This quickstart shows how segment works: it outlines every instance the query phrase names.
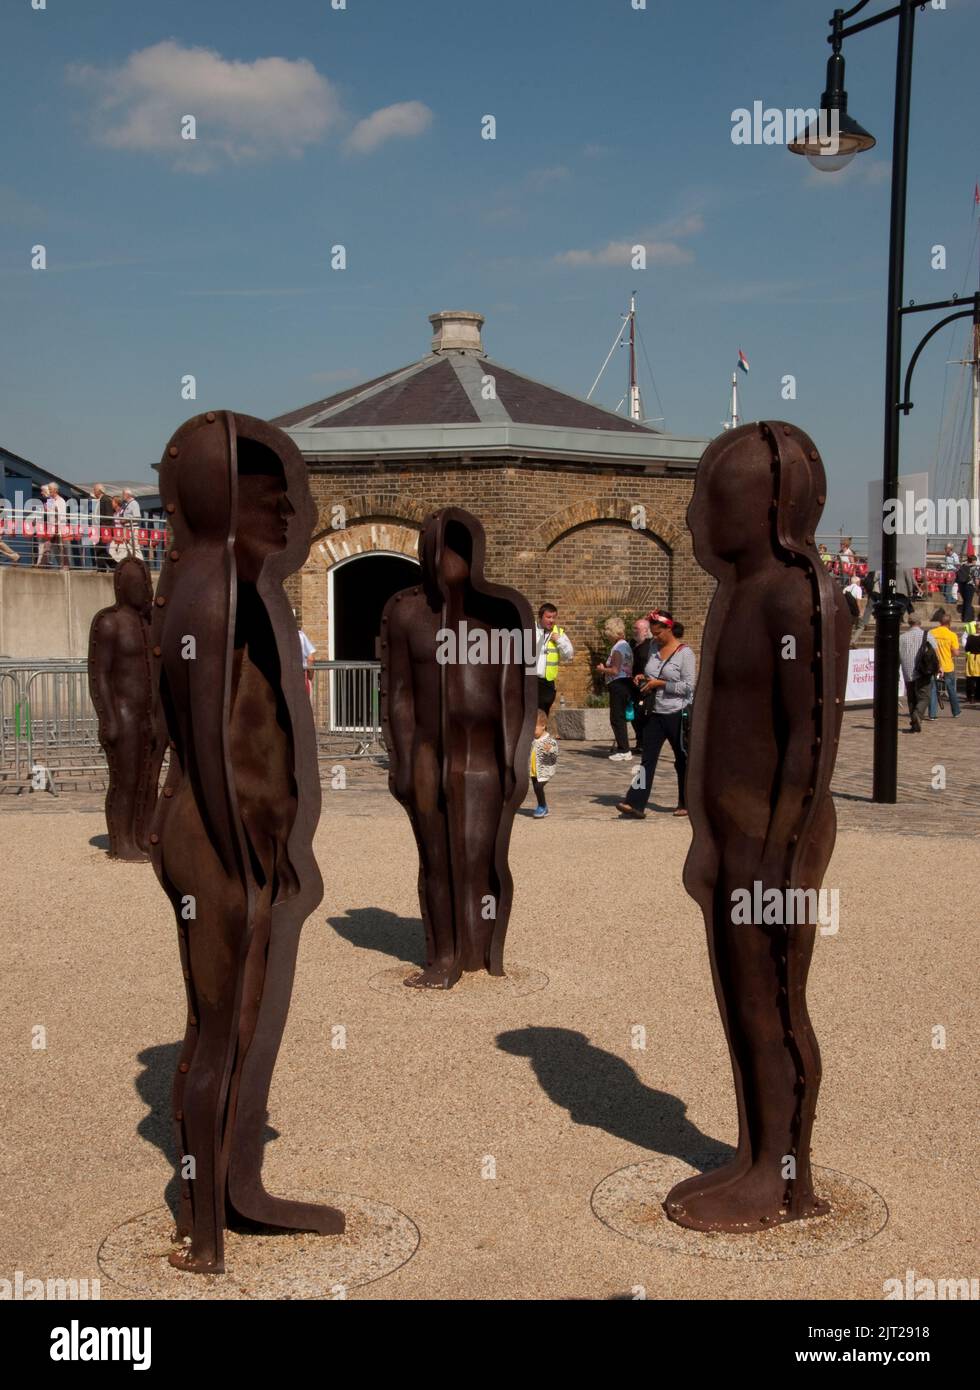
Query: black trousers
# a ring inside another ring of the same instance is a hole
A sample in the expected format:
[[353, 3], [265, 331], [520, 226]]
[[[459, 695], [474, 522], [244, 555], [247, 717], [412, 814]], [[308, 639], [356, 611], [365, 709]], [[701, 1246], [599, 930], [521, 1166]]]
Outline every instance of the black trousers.
[[612, 681], [608, 687], [610, 722], [615, 739], [617, 752], [630, 752], [626, 711], [631, 699], [634, 687], [628, 678], [621, 677]]
[[980, 699], [980, 677], [972, 676], [966, 676], [966, 699], [969, 701], [975, 701]]
[[930, 680], [927, 678], [911, 681], [906, 680], [906, 694], [911, 726], [914, 731], [921, 728], [922, 719], [926, 717], [928, 709], [930, 684]]
[[687, 756], [681, 741], [682, 711], [668, 714], [652, 713], [645, 726], [644, 733], [642, 763], [625, 798], [628, 804], [638, 810], [644, 810], [647, 806], [660, 753], [664, 743], [668, 742], [674, 754], [678, 785], [678, 807], [685, 807], [684, 788]]
[[549, 714], [556, 697], [556, 683], [539, 676], [537, 680], [538, 690], [538, 708]]

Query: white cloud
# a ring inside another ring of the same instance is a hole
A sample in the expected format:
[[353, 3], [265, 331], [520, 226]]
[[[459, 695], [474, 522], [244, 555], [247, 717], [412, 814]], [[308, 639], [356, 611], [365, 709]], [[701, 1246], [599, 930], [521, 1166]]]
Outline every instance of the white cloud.
[[[184, 47], [172, 39], [132, 53], [122, 64], [114, 67], [71, 66], [68, 77], [92, 96], [91, 127], [95, 140], [112, 148], [171, 156], [174, 167], [202, 173], [220, 163], [242, 163], [283, 156], [298, 157], [306, 147], [319, 141], [341, 122], [340, 102], [331, 83], [306, 59], [262, 58], [249, 62], [227, 60], [211, 49]], [[186, 114], [195, 116], [197, 140], [180, 139], [180, 121]]]
[[827, 190], [849, 185], [858, 185], [877, 187], [889, 183], [891, 174], [891, 161], [876, 159], [863, 159], [856, 155], [849, 164], [836, 171], [823, 171], [808, 164], [805, 181], [806, 186], [815, 187]]
[[683, 240], [701, 231], [705, 222], [700, 213], [692, 213], [632, 238], [612, 240], [599, 248], [572, 250], [559, 253], [554, 257], [555, 263], [573, 267], [589, 266], [629, 268], [634, 254], [633, 247], [645, 246], [647, 262], [669, 265], [687, 264], [694, 260], [694, 253], [686, 246], [682, 244]]
[[415, 137], [423, 133], [431, 126], [433, 114], [430, 108], [420, 101], [408, 101], [381, 108], [357, 123], [348, 138], [347, 148], [356, 153], [370, 153], [391, 138]]

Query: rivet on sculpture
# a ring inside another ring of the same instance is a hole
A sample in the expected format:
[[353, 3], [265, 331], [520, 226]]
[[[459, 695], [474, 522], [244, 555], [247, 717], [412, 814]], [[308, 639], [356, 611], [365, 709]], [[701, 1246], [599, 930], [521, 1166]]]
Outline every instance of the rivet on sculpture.
[[108, 764], [108, 788], [105, 807], [110, 857], [128, 861], [147, 860], [149, 825], [154, 810], [165, 739], [156, 737], [154, 714], [155, 683], [150, 652], [150, 618], [153, 594], [149, 573], [144, 563], [133, 556], [122, 560], [114, 572], [115, 604], [96, 613], [89, 632], [88, 675], [91, 697], [98, 719], [98, 736]]
[[669, 1218], [688, 1228], [732, 1232], [756, 1231], [828, 1210], [812, 1186], [810, 1144], [820, 1078], [820, 1057], [806, 1002], [806, 984], [818, 920], [817, 895], [835, 843], [836, 821], [830, 790], [843, 709], [850, 627], [836, 584], [826, 573], [813, 541], [827, 492], [823, 465], [810, 438], [792, 425], [775, 422], [740, 427], [715, 439], [700, 462], [688, 517], [697, 559], [719, 582], [707, 616], [693, 717], [687, 796], [694, 839], [684, 869], [684, 885], [704, 914], [715, 993], [730, 1051], [739, 1116], [736, 1156], [723, 1166], [675, 1185], [663, 1204]]
[[169, 1256], [176, 1267], [207, 1273], [223, 1271], [223, 1229], [234, 1222], [329, 1234], [344, 1231], [344, 1216], [332, 1208], [276, 1198], [264, 1191], [261, 1175], [268, 1092], [288, 1010], [301, 926], [322, 898], [322, 883], [311, 846], [320, 806], [315, 729], [305, 690], [295, 624], [282, 584], [307, 558], [315, 514], [302, 457], [286, 435], [262, 421], [228, 412], [209, 413], [190, 420], [174, 435], [160, 465], [161, 494], [174, 534], [155, 598], [152, 653], [159, 664], [160, 697], [172, 745], [169, 771], [151, 833], [153, 865], [175, 911], [189, 1014], [172, 1095], [180, 1181], [176, 1239], [183, 1244]]
[[525, 795], [536, 704], [534, 665], [526, 666], [528, 640], [533, 641], [534, 625], [530, 606], [520, 592], [485, 580], [485, 533], [479, 520], [465, 511], [451, 506], [428, 517], [420, 538], [421, 585], [395, 594], [383, 610], [381, 642], [382, 718], [389, 759], [389, 789], [408, 811], [420, 854], [419, 896], [426, 937], [426, 966], [405, 980], [405, 985], [450, 989], [464, 972], [485, 970], [494, 976], [503, 975], [503, 948], [514, 893], [507, 853], [514, 817]]

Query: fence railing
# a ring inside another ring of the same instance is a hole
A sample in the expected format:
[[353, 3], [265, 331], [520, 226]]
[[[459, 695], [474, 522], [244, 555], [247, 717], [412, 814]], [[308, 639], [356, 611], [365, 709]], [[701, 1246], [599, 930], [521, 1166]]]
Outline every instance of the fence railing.
[[[86, 660], [21, 662], [0, 659], [0, 791], [47, 790], [54, 793], [62, 784], [106, 783], [106, 763], [98, 738], [97, 718], [90, 696]], [[380, 717], [380, 664], [367, 662], [318, 662], [310, 674], [310, 697], [314, 715], [319, 766], [339, 759], [380, 757], [384, 754]]]
[[106, 523], [96, 515], [91, 517], [77, 515], [61, 516], [48, 512], [15, 511], [8, 507], [0, 513], [0, 559], [11, 564], [25, 564], [43, 568], [110, 569], [128, 554], [141, 558], [152, 568], [160, 568], [167, 540], [166, 521], [155, 516], [125, 517], [119, 516]]

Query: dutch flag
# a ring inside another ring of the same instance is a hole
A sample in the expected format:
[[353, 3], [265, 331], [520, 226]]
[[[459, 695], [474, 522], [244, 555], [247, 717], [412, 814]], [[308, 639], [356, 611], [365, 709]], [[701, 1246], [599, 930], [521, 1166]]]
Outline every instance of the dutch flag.
[[741, 349], [739, 349], [737, 367], [746, 374], [748, 374], [750, 369], [748, 361]]

